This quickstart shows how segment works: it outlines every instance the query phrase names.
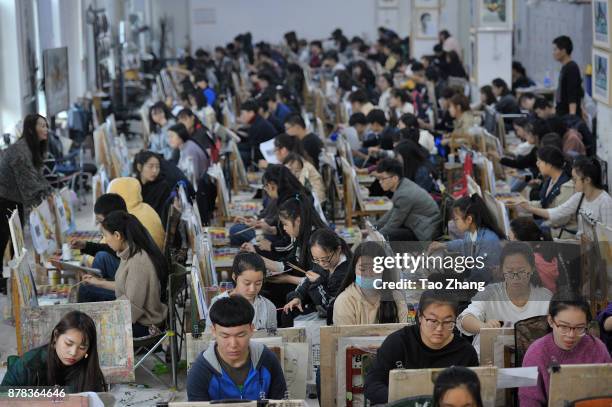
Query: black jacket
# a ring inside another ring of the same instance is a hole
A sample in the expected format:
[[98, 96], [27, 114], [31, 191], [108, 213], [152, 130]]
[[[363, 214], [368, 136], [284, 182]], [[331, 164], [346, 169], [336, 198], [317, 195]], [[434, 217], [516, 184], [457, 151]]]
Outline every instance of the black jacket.
[[99, 252], [106, 252], [111, 254], [116, 257], [117, 257], [116, 253], [111, 247], [106, 244], [97, 243], [93, 242], [86, 242], [85, 248], [81, 249], [81, 254], [87, 254], [85, 255], [95, 256]]
[[311, 159], [313, 164], [318, 171], [320, 170], [319, 163], [319, 156], [324, 146], [322, 140], [318, 136], [313, 133], [308, 133], [302, 141], [303, 147], [305, 151]]
[[170, 202], [169, 199], [172, 189], [170, 185], [161, 174], [154, 182], [150, 182], [141, 186], [143, 202], [151, 206], [159, 215], [165, 228], [165, 223], [167, 216], [167, 210]]
[[479, 366], [479, 361], [475, 350], [469, 342], [462, 338], [456, 333], [450, 343], [441, 349], [437, 350], [430, 349], [421, 340], [419, 324], [405, 327], [389, 335], [378, 350], [376, 360], [372, 368], [366, 376], [364, 392], [366, 398], [373, 404], [384, 404], [388, 402], [388, 396], [389, 374], [390, 370], [399, 368], [410, 369], [443, 368], [453, 366]]
[[277, 131], [269, 121], [258, 115], [248, 129], [248, 141], [253, 152], [254, 163], [263, 158], [263, 156], [259, 148], [260, 144], [261, 144], [272, 139], [277, 135]]
[[310, 303], [314, 305], [322, 306], [326, 311], [337, 295], [341, 285], [347, 273], [351, 259], [348, 257], [345, 261], [338, 265], [336, 269], [331, 275], [328, 271], [316, 266], [312, 270], [319, 274], [320, 278], [314, 282], [310, 282], [307, 278], [293, 291], [287, 295], [287, 302], [299, 297], [303, 304]]
[[537, 147], [535, 147], [526, 155], [518, 156], [515, 158], [503, 157], [500, 159], [500, 163], [505, 166], [517, 169], [528, 169], [532, 173], [534, 178], [539, 175], [539, 171], [536, 164], [537, 160]]

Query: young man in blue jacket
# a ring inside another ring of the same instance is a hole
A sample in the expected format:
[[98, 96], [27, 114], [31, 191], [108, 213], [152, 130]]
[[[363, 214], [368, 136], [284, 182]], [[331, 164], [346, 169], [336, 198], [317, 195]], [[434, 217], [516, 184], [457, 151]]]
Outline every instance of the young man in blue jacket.
[[187, 382], [188, 401], [209, 401], [233, 399], [256, 400], [266, 399], [279, 400], [285, 398], [287, 387], [280, 363], [274, 353], [262, 344], [250, 342], [254, 329], [253, 321], [254, 310], [250, 303], [243, 297], [237, 295], [217, 300], [210, 309], [209, 315], [212, 323], [212, 332], [215, 337], [215, 344], [199, 355], [188, 373]]

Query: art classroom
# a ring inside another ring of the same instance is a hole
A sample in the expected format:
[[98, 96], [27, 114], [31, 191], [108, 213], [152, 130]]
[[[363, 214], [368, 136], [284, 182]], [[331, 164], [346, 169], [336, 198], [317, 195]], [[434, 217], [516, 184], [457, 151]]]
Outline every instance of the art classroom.
[[0, 259], [0, 406], [225, 406], [330, 407], [407, 406], [472, 407], [612, 407], [612, 199], [608, 191], [612, 158], [612, 0], [100, 0], [0, 0]]

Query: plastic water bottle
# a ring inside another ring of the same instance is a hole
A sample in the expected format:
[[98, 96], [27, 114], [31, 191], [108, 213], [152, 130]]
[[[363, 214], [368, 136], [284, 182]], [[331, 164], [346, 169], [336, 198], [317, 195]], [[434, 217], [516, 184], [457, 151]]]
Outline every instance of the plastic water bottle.
[[550, 88], [552, 85], [551, 72], [548, 70], [547, 70], [544, 77], [544, 87], [546, 88]]

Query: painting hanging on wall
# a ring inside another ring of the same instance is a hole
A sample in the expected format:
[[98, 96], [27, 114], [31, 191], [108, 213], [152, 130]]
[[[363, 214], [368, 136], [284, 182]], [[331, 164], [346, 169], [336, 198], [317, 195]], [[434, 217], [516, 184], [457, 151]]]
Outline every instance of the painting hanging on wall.
[[611, 4], [612, 4], [610, 0], [593, 0], [592, 4], [593, 8], [593, 45], [597, 47], [608, 49], [608, 50], [612, 49], [612, 37], [610, 34], [610, 20], [612, 19]]
[[610, 53], [596, 49], [593, 49], [593, 98], [598, 101], [607, 105], [612, 105], [612, 96], [610, 82], [611, 71], [610, 60]]
[[439, 25], [439, 9], [433, 9], [429, 8], [427, 9], [416, 9], [414, 25], [416, 34], [416, 38], [425, 39], [435, 39], [438, 37]]
[[478, 27], [482, 29], [490, 28], [495, 29], [512, 29], [512, 12], [513, 14], [512, 0], [478, 0], [478, 6], [477, 12], [478, 20]]
[[47, 116], [53, 116], [69, 108], [68, 49], [66, 46], [61, 48], [47, 49], [43, 51], [44, 80], [45, 86], [45, 95], [47, 107]]

